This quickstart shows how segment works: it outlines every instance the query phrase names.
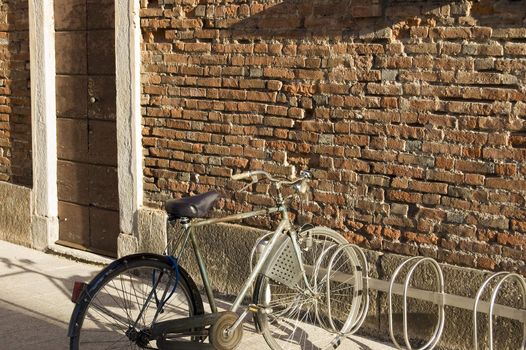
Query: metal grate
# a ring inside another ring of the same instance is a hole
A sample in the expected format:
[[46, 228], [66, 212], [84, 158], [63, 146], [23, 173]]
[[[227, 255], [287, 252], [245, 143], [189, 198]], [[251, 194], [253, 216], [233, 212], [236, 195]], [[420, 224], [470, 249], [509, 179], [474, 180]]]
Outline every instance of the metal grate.
[[267, 259], [267, 262], [262, 271], [264, 275], [277, 282], [292, 288], [294, 288], [302, 277], [300, 264], [294, 250], [293, 244], [291, 239], [288, 235], [284, 235], [278, 239], [273, 250]]

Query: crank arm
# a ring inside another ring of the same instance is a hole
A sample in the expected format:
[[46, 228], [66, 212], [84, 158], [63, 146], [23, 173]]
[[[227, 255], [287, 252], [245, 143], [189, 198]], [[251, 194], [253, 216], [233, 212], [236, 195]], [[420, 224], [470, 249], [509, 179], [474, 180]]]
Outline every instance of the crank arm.
[[209, 333], [208, 329], [204, 329], [202, 330], [198, 330], [176, 333], [169, 333], [165, 336], [171, 340], [176, 340], [177, 338], [190, 337], [202, 337], [206, 338], [207, 337]]

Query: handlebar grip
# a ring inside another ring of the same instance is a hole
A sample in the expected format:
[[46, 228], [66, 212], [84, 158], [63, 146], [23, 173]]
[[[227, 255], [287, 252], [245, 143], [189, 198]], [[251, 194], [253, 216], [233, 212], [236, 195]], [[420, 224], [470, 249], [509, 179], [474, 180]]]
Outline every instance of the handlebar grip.
[[252, 175], [251, 171], [239, 174], [236, 174], [231, 176], [231, 179], [236, 180], [240, 180], [251, 177]]

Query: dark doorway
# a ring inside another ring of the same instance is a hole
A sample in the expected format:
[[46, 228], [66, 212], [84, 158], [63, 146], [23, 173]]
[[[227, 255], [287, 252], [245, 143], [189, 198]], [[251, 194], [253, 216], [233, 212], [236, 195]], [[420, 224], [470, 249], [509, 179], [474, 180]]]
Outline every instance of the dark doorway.
[[55, 0], [56, 58], [57, 129], [58, 159], [58, 188], [60, 231], [58, 243], [72, 247], [110, 256], [116, 255], [119, 226], [116, 131], [115, 48], [114, 15], [114, 0]]

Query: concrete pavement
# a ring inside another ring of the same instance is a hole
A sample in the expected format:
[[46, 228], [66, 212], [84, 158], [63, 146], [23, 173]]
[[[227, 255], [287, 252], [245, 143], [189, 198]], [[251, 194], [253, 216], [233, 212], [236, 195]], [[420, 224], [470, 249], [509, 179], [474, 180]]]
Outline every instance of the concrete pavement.
[[[48, 254], [2, 241], [0, 243], [0, 350], [53, 350], [68, 349], [67, 328], [73, 305], [69, 300], [73, 284], [77, 280], [88, 281], [101, 269], [101, 265], [93, 265], [79, 262], [60, 256]], [[246, 323], [243, 340], [239, 348], [243, 350], [268, 349], [262, 337], [255, 333], [251, 323]], [[356, 336], [356, 343], [339, 347], [344, 349], [387, 350], [394, 348]], [[223, 306], [227, 306], [224, 302], [219, 303]]]

